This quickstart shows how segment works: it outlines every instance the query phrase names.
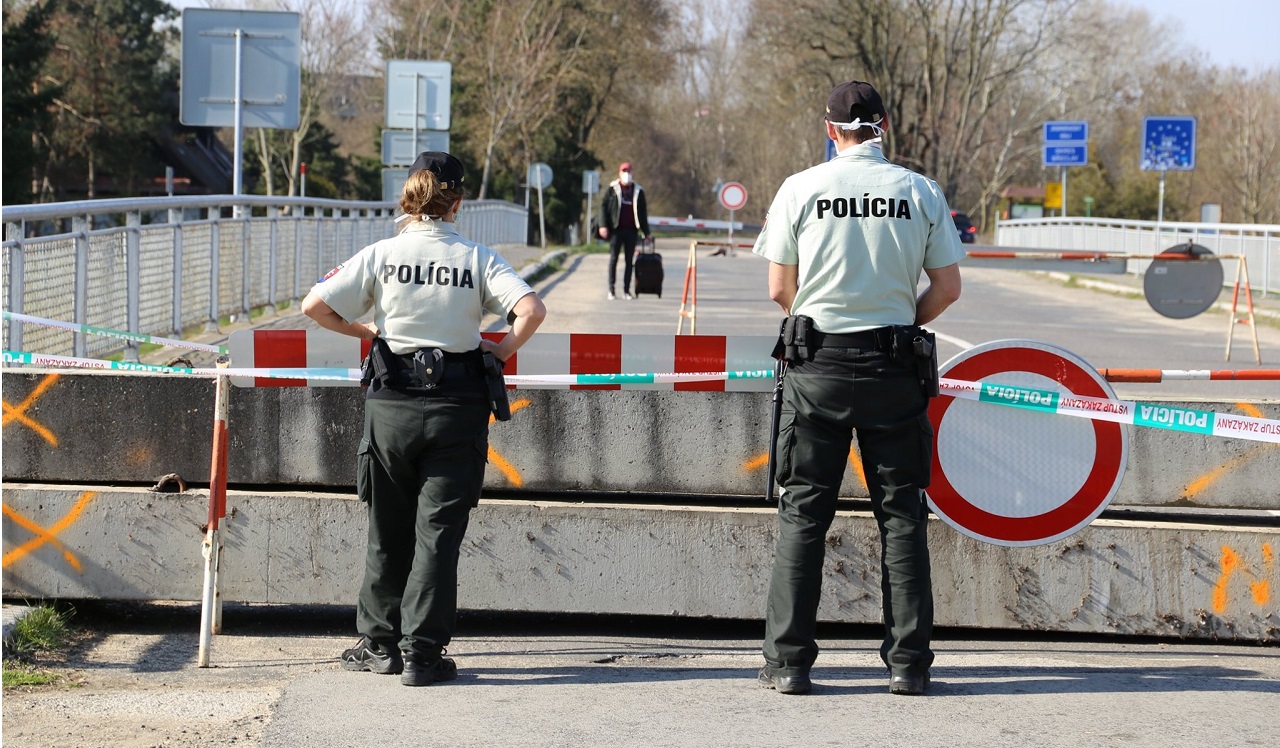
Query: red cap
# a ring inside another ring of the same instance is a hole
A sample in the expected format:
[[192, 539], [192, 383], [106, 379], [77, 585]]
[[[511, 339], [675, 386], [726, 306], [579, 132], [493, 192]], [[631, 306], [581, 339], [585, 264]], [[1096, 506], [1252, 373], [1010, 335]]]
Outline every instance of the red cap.
[[629, 162], [624, 162], [620, 165], [619, 170], [620, 172], [625, 171], [632, 171], [632, 164]]

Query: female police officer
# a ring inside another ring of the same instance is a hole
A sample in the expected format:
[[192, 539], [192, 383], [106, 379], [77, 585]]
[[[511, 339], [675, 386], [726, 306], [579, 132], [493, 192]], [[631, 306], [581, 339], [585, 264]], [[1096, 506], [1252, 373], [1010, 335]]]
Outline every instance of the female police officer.
[[[454, 223], [463, 198], [463, 165], [449, 153], [423, 152], [412, 165], [400, 202], [409, 222], [399, 235], [364, 248], [317, 283], [303, 302], [302, 311], [326, 329], [373, 341], [369, 360], [376, 372], [367, 391], [364, 430], [357, 457], [357, 492], [370, 508], [366, 567], [356, 609], [360, 642], [340, 656], [345, 669], [400, 675], [403, 685], [420, 686], [457, 677], [455, 661], [443, 656], [455, 628], [459, 550], [471, 510], [478, 502], [486, 458], [490, 408], [481, 355], [489, 352], [504, 362], [531, 337], [546, 315], [542, 301], [498, 253], [459, 236]], [[485, 309], [514, 319], [511, 330], [499, 344], [480, 339], [479, 324]], [[353, 322], [373, 308], [373, 323]]]

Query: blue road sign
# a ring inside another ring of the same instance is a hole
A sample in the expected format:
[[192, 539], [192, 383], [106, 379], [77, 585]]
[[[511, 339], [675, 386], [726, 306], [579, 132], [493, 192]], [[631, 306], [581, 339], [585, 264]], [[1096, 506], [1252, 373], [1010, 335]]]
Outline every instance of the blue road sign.
[[1086, 166], [1088, 162], [1087, 150], [1088, 132], [1088, 123], [1083, 121], [1046, 121], [1043, 126], [1043, 165], [1047, 167]]
[[1196, 118], [1186, 116], [1178, 117], [1148, 116], [1144, 120], [1144, 127], [1141, 169], [1162, 171], [1169, 170], [1193, 170], [1195, 162], [1196, 130]]
[[831, 161], [837, 154], [837, 152], [834, 141], [828, 139], [826, 142], [825, 161]]
[[1046, 143], [1043, 147], [1043, 162], [1045, 166], [1088, 166], [1087, 145], [1081, 144], [1058, 145]]
[[1082, 143], [1088, 141], [1088, 123], [1084, 121], [1050, 121], [1043, 124], [1043, 140], [1045, 144], [1070, 143]]

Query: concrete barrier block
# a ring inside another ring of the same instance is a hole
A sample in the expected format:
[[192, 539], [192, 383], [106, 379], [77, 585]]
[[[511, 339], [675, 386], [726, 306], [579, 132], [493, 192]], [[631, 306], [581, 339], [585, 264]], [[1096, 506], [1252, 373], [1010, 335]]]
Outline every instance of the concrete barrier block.
[[[1280, 529], [1100, 520], [1071, 538], [1035, 548], [1005, 548], [978, 543], [934, 520], [930, 528], [937, 625], [981, 628], [1280, 641], [1280, 569], [1275, 558]], [[718, 508], [633, 504], [542, 503], [485, 499], [475, 512], [461, 553], [460, 602], [467, 609], [759, 619], [763, 614], [776, 540], [776, 513], [768, 507]], [[200, 539], [207, 499], [201, 492], [161, 497], [141, 489], [96, 489], [6, 485], [4, 595], [19, 598], [199, 599], [202, 577]], [[354, 604], [362, 573], [367, 524], [364, 505], [346, 495], [235, 493], [229, 496], [222, 570], [224, 600], [265, 603]], [[874, 624], [880, 621], [879, 531], [869, 513], [840, 511], [828, 537], [820, 619]]]
[[[769, 409], [767, 393], [731, 392], [512, 390], [513, 420], [492, 425], [486, 487], [528, 490], [700, 494], [758, 496], [764, 491]], [[179, 378], [7, 372], [2, 376], [6, 404], [4, 477], [5, 481], [145, 484], [175, 472], [197, 486], [208, 483], [214, 389], [209, 381]], [[358, 388], [233, 388], [230, 403], [230, 481], [232, 485], [353, 490], [355, 450], [363, 428], [363, 394]], [[1113, 503], [1120, 505], [1280, 510], [1280, 451], [1275, 444], [1131, 427], [1128, 469]], [[1280, 403], [1174, 403], [1174, 405], [1280, 419]], [[842, 484], [842, 496], [865, 498], [868, 493], [852, 460]]]

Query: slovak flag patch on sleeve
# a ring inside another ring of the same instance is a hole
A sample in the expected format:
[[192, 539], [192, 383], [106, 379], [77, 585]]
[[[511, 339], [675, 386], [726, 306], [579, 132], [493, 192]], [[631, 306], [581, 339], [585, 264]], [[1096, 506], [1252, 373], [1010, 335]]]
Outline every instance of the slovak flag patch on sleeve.
[[327, 280], [335, 275], [343, 269], [344, 264], [340, 264], [334, 268], [327, 273], [319, 282], [323, 282]]

